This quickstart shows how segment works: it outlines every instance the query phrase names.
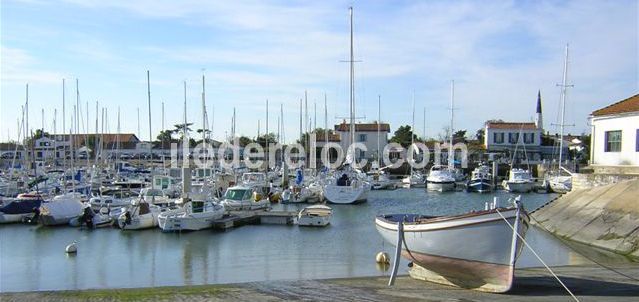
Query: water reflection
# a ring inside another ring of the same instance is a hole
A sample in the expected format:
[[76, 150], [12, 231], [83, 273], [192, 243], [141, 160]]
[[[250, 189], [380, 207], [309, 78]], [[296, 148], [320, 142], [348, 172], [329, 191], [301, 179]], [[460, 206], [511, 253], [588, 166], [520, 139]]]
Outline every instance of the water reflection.
[[[459, 192], [447, 194], [426, 193], [423, 189], [402, 189], [394, 191], [371, 191], [368, 203], [352, 206], [335, 206], [331, 224], [325, 228], [301, 228], [296, 226], [250, 225], [224, 232], [209, 230], [187, 233], [162, 233], [158, 230], [122, 231], [115, 229], [83, 230], [66, 227], [49, 228], [19, 225], [0, 225], [0, 291], [136, 287], [239, 282], [288, 279], [304, 279], [388, 275], [388, 267], [376, 264], [375, 255], [381, 251], [393, 256], [395, 248], [381, 240], [374, 226], [374, 216], [384, 213], [416, 212], [426, 214], [455, 214], [484, 208], [484, 203], [491, 200], [492, 196]], [[581, 254], [605, 261], [625, 261], [618, 257], [580, 247], [567, 246], [550, 235], [531, 227], [526, 238], [549, 265], [559, 265], [589, 263]], [[522, 197], [526, 209], [533, 209], [546, 202], [552, 196], [539, 194], [527, 194]], [[541, 266], [529, 251], [523, 251], [518, 267]], [[78, 255], [68, 257], [63, 248], [74, 240], [78, 241]], [[281, 209], [298, 210], [300, 205], [279, 205]], [[406, 273], [406, 260], [401, 260], [400, 273]], [[503, 203], [511, 194], [497, 193]]]

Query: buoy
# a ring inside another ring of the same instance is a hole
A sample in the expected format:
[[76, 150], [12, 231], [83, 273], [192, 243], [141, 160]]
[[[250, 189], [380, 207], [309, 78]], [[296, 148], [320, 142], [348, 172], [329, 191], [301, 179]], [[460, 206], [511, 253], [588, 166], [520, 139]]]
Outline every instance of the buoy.
[[385, 252], [379, 252], [376, 256], [376, 262], [379, 263], [390, 263], [390, 259], [389, 255]]
[[75, 241], [70, 244], [66, 246], [65, 251], [67, 253], [77, 253], [77, 242]]

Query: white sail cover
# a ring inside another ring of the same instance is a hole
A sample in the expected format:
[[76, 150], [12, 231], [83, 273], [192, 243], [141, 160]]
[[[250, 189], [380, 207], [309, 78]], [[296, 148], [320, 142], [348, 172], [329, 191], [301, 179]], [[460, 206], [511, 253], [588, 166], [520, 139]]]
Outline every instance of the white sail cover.
[[57, 198], [52, 201], [41, 205], [41, 210], [42, 214], [47, 213], [51, 216], [56, 217], [73, 217], [81, 214], [83, 210], [83, 204], [77, 199], [70, 197], [64, 197], [62, 198]]

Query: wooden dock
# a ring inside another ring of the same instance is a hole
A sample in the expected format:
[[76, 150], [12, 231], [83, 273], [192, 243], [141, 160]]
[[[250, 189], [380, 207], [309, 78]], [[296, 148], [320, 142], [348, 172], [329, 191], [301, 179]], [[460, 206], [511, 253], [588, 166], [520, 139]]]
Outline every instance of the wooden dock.
[[224, 215], [224, 217], [214, 222], [212, 227], [215, 229], [220, 229], [224, 230], [250, 224], [266, 224], [289, 225], [293, 225], [297, 216], [297, 212], [291, 211], [275, 211], [253, 210], [251, 211], [230, 211]]

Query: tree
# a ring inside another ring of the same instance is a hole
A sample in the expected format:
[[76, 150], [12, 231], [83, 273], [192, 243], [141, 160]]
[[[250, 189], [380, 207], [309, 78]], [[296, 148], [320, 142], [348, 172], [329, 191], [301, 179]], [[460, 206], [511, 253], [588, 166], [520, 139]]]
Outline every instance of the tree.
[[453, 142], [459, 142], [457, 141], [465, 142], [466, 140], [465, 136], [467, 131], [465, 130], [457, 130], [453, 135]]
[[265, 148], [267, 147], [267, 140], [269, 144], [273, 144], [277, 142], [277, 138], [275, 134], [273, 133], [267, 133], [269, 134], [265, 134], [256, 138], [256, 142], [260, 145]]
[[238, 139], [240, 147], [244, 147], [249, 144], [254, 142], [251, 138], [244, 136], [242, 136]]
[[177, 143], [178, 141], [179, 140], [173, 138], [172, 136], [174, 132], [174, 130], [164, 130], [159, 133], [156, 139], [157, 140], [153, 142], [156, 147], [160, 145], [162, 149], [165, 149], [169, 147], [171, 143]]
[[477, 130], [475, 136], [475, 138], [480, 142], [484, 142], [485, 132], [484, 128], [480, 128], [482, 129]]
[[404, 147], [408, 147], [411, 143], [411, 136], [415, 141], [417, 137], [412, 131], [411, 126], [407, 125], [404, 126], [400, 126], [394, 133], [394, 136], [389, 140], [392, 142], [398, 143]]

